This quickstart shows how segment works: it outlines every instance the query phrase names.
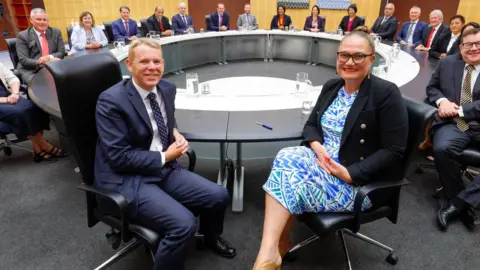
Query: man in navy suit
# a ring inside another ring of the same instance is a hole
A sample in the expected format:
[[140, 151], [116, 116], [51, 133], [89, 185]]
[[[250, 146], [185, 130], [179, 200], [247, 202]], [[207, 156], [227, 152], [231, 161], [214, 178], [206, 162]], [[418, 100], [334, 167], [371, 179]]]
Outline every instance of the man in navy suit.
[[428, 24], [419, 20], [421, 14], [421, 10], [418, 6], [413, 6], [410, 11], [410, 21], [404, 23], [399, 34], [397, 36], [397, 40], [401, 45], [415, 46], [419, 45], [422, 39], [424, 28], [428, 27]]
[[217, 5], [217, 12], [211, 14], [210, 26], [210, 30], [213, 31], [226, 31], [230, 29], [229, 16], [227, 12], [225, 12], [225, 9], [224, 4], [220, 3], [218, 4]]
[[140, 37], [140, 32], [138, 28], [137, 23], [135, 20], [130, 19], [130, 9], [126, 6], [122, 6], [120, 9], [120, 16], [122, 17], [112, 23], [112, 28], [115, 41], [122, 37], [125, 41], [129, 40], [131, 41], [139, 37]]
[[172, 19], [172, 27], [176, 35], [177, 34], [185, 34], [189, 26], [193, 27], [194, 29], [192, 17], [186, 14], [186, 4], [183, 2], [181, 2], [178, 7], [178, 9], [179, 13], [173, 16]]
[[448, 222], [457, 217], [463, 217], [465, 221], [466, 210], [459, 195], [464, 189], [461, 172], [461, 167], [457, 160], [458, 155], [467, 148], [480, 142], [480, 29], [472, 29], [463, 34], [460, 54], [448, 56], [441, 59], [426, 89], [428, 101], [438, 107], [438, 113], [435, 117], [432, 125], [433, 143], [433, 154], [437, 171], [443, 188], [442, 193], [443, 197], [442, 204], [437, 214], [438, 223], [443, 230], [447, 229]]
[[162, 78], [164, 67], [164, 62], [160, 45], [152, 39], [140, 38], [132, 42], [126, 64], [132, 75], [132, 79], [124, 80], [103, 92], [99, 98], [96, 111], [97, 128], [99, 137], [96, 149], [95, 169], [96, 185], [103, 188], [121, 193], [128, 201], [131, 211], [131, 218], [133, 222], [157, 231], [163, 237], [156, 251], [154, 269], [183, 269], [188, 244], [197, 230], [197, 219], [193, 213], [200, 214], [200, 231], [205, 237], [206, 246], [212, 249], [221, 256], [232, 258], [236, 255], [235, 249], [219, 235], [223, 232], [224, 214], [229, 201], [227, 189], [182, 168], [176, 160], [188, 150], [188, 142], [178, 131], [175, 116], [175, 104], [176, 86]]
[[379, 35], [382, 39], [387, 40], [393, 40], [395, 35], [398, 23], [397, 18], [393, 16], [395, 9], [394, 3], [390, 3], [385, 6], [384, 12], [384, 16], [378, 17], [371, 29], [372, 35], [375, 34]]
[[451, 33], [449, 26], [443, 24], [443, 12], [437, 9], [432, 11], [429, 16], [429, 23], [430, 23], [429, 27], [425, 28], [422, 36], [422, 40], [420, 44], [416, 48], [416, 50], [425, 51], [429, 51], [432, 46], [444, 35], [450, 35]]

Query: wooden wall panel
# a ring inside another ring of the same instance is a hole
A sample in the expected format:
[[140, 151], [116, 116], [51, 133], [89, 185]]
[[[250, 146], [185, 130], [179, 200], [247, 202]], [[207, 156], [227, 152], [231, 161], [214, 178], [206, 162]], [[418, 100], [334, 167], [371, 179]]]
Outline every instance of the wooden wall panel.
[[246, 0], [244, 1], [234, 0], [225, 0], [221, 1], [217, 0], [189, 0], [189, 8], [190, 6], [189, 15], [193, 17], [193, 22], [197, 31], [202, 28], [206, 31], [205, 15], [208, 15], [216, 12], [217, 5], [219, 2], [223, 3], [225, 7], [225, 11], [229, 14], [230, 18], [230, 29], [235, 30], [237, 21], [239, 15], [244, 13], [244, 5], [250, 1]]
[[[422, 9], [421, 20], [429, 23], [429, 15], [432, 10], [439, 9], [443, 12], [444, 16], [444, 23], [448, 25], [451, 17], [457, 14], [457, 10], [459, 5], [459, 0], [444, 0], [440, 1], [436, 0], [421, 0], [423, 1], [415, 0], [391, 0], [388, 2], [395, 3], [395, 15], [402, 23], [409, 20], [409, 12], [412, 6], [418, 6]], [[475, 0], [473, 1], [479, 1]]]
[[479, 22], [480, 24], [480, 1], [478, 0], [460, 0], [457, 13], [462, 15], [466, 17], [466, 21], [468, 22], [473, 21]]

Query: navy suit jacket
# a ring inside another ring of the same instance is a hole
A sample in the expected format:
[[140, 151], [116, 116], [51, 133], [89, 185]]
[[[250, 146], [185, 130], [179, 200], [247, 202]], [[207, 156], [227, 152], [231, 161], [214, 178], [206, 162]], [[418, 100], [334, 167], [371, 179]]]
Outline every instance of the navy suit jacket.
[[125, 40], [132, 36], [135, 36], [140, 37], [140, 32], [138, 28], [137, 23], [135, 20], [131, 19], [128, 20], [129, 33], [126, 33], [125, 25], [124, 24], [122, 19], [121, 18], [114, 21], [113, 20], [112, 27], [114, 37], [114, 41], [120, 38], [124, 38]]
[[186, 31], [188, 27], [188, 25], [192, 25], [193, 27], [193, 21], [191, 16], [185, 15], [187, 21], [187, 25], [185, 25], [185, 23], [182, 19], [181, 15], [179, 14], [172, 16], [172, 27], [175, 32], [175, 34], [184, 34], [184, 31]]
[[[417, 24], [415, 27], [412, 40], [414, 45], [416, 46], [420, 44], [421, 44], [422, 40], [423, 34], [424, 29], [428, 27], [428, 24], [424, 22], [420, 21], [419, 20]], [[407, 38], [408, 30], [410, 26], [411, 22], [405, 22], [396, 38], [398, 42], [403, 41], [408, 42]]]
[[219, 31], [219, 28], [222, 26], [226, 26], [228, 31], [230, 28], [229, 16], [227, 12], [224, 12], [222, 21], [222, 25], [219, 26], [219, 15], [216, 11], [215, 13], [211, 14], [210, 25], [210, 30], [213, 31]]
[[[278, 15], [274, 15], [271, 21], [271, 29], [278, 29], [278, 20], [279, 16]], [[291, 17], [285, 14], [284, 17], [284, 27], [286, 26], [290, 26], [292, 22], [291, 19]]]
[[398, 21], [396, 17], [392, 16], [390, 16], [382, 25], [382, 22], [384, 18], [384, 16], [379, 16], [381, 17], [378, 17], [371, 29], [372, 32], [380, 36], [382, 39], [387, 40], [393, 40], [397, 29]]
[[[99, 97], [96, 108], [96, 122], [98, 134], [98, 141], [96, 147], [95, 167], [94, 169], [96, 185], [103, 188], [121, 193], [129, 203], [135, 200], [139, 182], [157, 182], [162, 180], [164, 176], [162, 172], [164, 168], [160, 152], [149, 151], [153, 136], [151, 123], [145, 106], [138, 92], [130, 79], [120, 82], [103, 92]], [[157, 85], [158, 94], [161, 94], [164, 101], [166, 113], [169, 145], [173, 143], [173, 129], [176, 125], [174, 114], [175, 109], [174, 104], [177, 86], [163, 79]]]
[[[312, 29], [313, 18], [312, 16], [308, 16], [306, 19], [304, 26], [304, 30], [306, 31], [310, 31], [311, 27]], [[323, 19], [324, 18], [318, 17], [317, 22], [318, 25], [317, 28], [320, 32], [324, 32], [325, 30], [325, 23]]]
[[[432, 77], [426, 89], [427, 98], [429, 102], [436, 107], [435, 102], [440, 98], [446, 98], [450, 101], [460, 105], [461, 92], [463, 76], [465, 68], [465, 63], [460, 54], [446, 56], [440, 60]], [[464, 114], [464, 118], [467, 122], [472, 121], [480, 121], [480, 79], [477, 79], [472, 92], [472, 103], [462, 105]], [[442, 119], [436, 114], [434, 118], [433, 126], [444, 123], [452, 122], [453, 119]]]

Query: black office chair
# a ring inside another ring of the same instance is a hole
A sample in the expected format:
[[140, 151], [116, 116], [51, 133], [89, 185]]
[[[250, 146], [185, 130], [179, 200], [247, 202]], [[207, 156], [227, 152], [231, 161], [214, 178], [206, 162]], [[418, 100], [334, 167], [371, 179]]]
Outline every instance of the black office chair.
[[[351, 270], [351, 264], [347, 248], [344, 237], [345, 233], [389, 251], [389, 254], [386, 260], [392, 264], [396, 264], [398, 260], [393, 249], [359, 233], [361, 225], [372, 222], [379, 219], [386, 218], [395, 224], [398, 218], [400, 192], [402, 186], [409, 183], [404, 179], [386, 179], [383, 181], [373, 182], [362, 187], [359, 191], [355, 198], [353, 213], [310, 213], [301, 215], [297, 218], [306, 224], [315, 234], [315, 235], [298, 244], [287, 253], [286, 258], [292, 257], [292, 253], [299, 249], [320, 238], [323, 238], [334, 232], [339, 232], [346, 258], [346, 259]], [[406, 97], [403, 97], [408, 111], [409, 131], [407, 141], [407, 145], [403, 160], [403, 178], [411, 162], [414, 151], [425, 129], [427, 122], [435, 112], [434, 108], [425, 104]], [[362, 212], [361, 207], [364, 200], [368, 196], [374, 206], [370, 209]]]
[[318, 16], [323, 20], [324, 24], [324, 28], [326, 29], [326, 16]]
[[[121, 194], [107, 190], [101, 189], [94, 186], [94, 167], [95, 151], [98, 134], [96, 129], [95, 114], [96, 103], [100, 94], [105, 90], [122, 80], [121, 70], [116, 58], [111, 53], [101, 53], [81, 56], [48, 63], [46, 66], [54, 79], [61, 111], [65, 127], [70, 140], [71, 146], [77, 154], [75, 157], [83, 179], [83, 183], [79, 188], [86, 191], [88, 227], [92, 227], [101, 222], [111, 227], [111, 231], [105, 235], [114, 249], [117, 249], [122, 241], [128, 244], [117, 253], [96, 269], [102, 269], [112, 264], [141, 245], [145, 246], [151, 252], [152, 258], [162, 237], [157, 232], [130, 222], [130, 215], [127, 201]], [[102, 205], [107, 202], [118, 209], [118, 213], [107, 213]], [[195, 157], [190, 151], [189, 156], [189, 169], [193, 170], [195, 163]]]
[[33, 152], [32, 149], [29, 149], [17, 144], [24, 141], [28, 139], [24, 138], [17, 138], [13, 131], [12, 127], [8, 124], [3, 122], [0, 122], [0, 151], [3, 151], [6, 156], [11, 156], [13, 152], [12, 149], [13, 148], [21, 149], [31, 153]]
[[143, 37], [146, 37], [149, 31], [148, 26], [147, 19], [140, 19], [141, 27], [141, 33]]
[[66, 27], [67, 32], [68, 42], [70, 50], [72, 49], [72, 47], [71, 36], [73, 31], [73, 27], [71, 26], [67, 26], [69, 27]]
[[205, 20], [206, 28], [204, 28], [208, 31], [215, 31], [211, 26], [211, 15], [205, 15]]
[[367, 16], [359, 16], [359, 17], [361, 20], [361, 25], [365, 25], [366, 17]]
[[112, 22], [110, 21], [106, 21], [102, 24], [104, 24], [106, 35], [109, 42], [109, 43], [113, 43], [115, 41], [113, 33], [112, 24]]

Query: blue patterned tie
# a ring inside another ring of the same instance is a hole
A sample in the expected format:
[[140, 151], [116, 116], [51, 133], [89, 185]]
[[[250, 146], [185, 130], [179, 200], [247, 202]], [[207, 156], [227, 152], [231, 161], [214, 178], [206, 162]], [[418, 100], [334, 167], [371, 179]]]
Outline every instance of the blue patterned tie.
[[[157, 125], [159, 134], [161, 139], [163, 150], [163, 152], [167, 150], [169, 145], [168, 143], [168, 139], [167, 128], [165, 124], [163, 116], [158, 103], [156, 99], [156, 94], [152, 92], [147, 95], [147, 97], [150, 101], [151, 109], [152, 109], [154, 118]], [[177, 169], [182, 169], [182, 167], [178, 164], [176, 160], [174, 160], [170, 162], [172, 168]]]

